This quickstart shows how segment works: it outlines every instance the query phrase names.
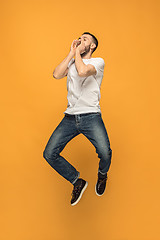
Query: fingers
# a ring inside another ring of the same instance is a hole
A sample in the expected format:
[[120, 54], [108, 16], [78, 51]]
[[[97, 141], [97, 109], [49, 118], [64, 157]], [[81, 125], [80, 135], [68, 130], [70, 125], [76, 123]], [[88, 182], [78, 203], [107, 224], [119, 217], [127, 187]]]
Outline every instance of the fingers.
[[75, 42], [76, 43], [80, 41], [76, 39], [74, 41], [73, 39], [73, 44]]
[[77, 44], [77, 40], [73, 40], [72, 45], [72, 46], [76, 46]]
[[81, 44], [81, 41], [76, 39], [76, 41], [75, 39], [73, 44], [76, 48], [77, 47]]
[[81, 44], [81, 40], [75, 39], [72, 41], [71, 48], [71, 49], [75, 51], [77, 47]]

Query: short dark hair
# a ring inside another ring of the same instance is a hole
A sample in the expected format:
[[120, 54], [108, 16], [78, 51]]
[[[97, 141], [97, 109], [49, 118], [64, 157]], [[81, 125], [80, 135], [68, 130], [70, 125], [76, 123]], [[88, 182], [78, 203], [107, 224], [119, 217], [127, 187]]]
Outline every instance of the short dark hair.
[[98, 41], [96, 37], [92, 34], [89, 32], [85, 32], [81, 35], [86, 34], [88, 34], [92, 36], [93, 42], [94, 44], [95, 42], [96, 46], [93, 50], [92, 53], [95, 51], [98, 46]]

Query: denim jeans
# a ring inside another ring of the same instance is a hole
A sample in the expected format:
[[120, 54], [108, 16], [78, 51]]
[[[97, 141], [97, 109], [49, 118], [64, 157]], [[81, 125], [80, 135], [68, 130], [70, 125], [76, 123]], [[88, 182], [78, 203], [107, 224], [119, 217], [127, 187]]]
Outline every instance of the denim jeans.
[[[65, 115], [50, 137], [43, 153], [43, 156], [45, 159], [51, 166], [54, 169], [62, 176], [72, 184], [74, 184], [79, 177], [80, 176], [80, 172], [76, 170], [76, 168], [69, 163], [64, 157], [60, 155], [61, 152], [69, 141], [81, 133], [93, 144], [95, 148], [98, 155], [99, 161], [99, 165], [98, 172], [105, 175], [108, 171], [111, 163], [112, 151], [110, 147], [109, 137], [108, 136], [104, 123], [102, 119], [102, 114], [99, 112], [94, 112], [92, 113], [87, 113], [72, 115], [65, 113]], [[78, 155], [78, 150], [77, 153]]]

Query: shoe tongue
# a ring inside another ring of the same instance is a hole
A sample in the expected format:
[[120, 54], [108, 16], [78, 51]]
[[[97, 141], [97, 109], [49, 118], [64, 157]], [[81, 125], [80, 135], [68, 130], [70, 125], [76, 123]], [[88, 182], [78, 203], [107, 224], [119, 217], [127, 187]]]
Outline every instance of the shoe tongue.
[[82, 179], [77, 179], [77, 180], [74, 184], [74, 186], [80, 185], [79, 184], [81, 180]]
[[106, 178], [107, 177], [107, 173], [105, 174], [101, 174], [99, 171], [98, 173], [98, 177], [102, 179]]

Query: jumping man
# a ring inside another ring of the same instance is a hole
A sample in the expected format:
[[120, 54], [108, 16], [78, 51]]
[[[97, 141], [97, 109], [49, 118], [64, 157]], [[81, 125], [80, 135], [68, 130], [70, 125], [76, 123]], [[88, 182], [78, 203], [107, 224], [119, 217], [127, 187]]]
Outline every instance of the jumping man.
[[67, 56], [55, 69], [52, 76], [56, 79], [60, 79], [67, 76], [67, 89], [68, 93], [67, 97], [68, 101], [67, 107], [63, 118], [50, 137], [43, 153], [43, 156], [51, 166], [55, 170], [73, 185], [73, 190], [71, 194], [71, 204], [72, 206], [77, 204], [81, 198], [83, 193], [88, 185], [87, 181], [80, 177], [80, 172], [73, 166], [62, 156], [60, 154], [68, 142], [78, 135], [83, 134], [94, 146], [99, 159], [98, 178], [95, 187], [95, 191], [98, 196], [100, 196], [104, 193], [106, 185], [107, 175], [111, 162], [112, 150], [110, 147], [110, 143], [106, 128], [102, 119], [102, 115], [99, 103], [101, 95], [100, 90], [105, 64], [103, 58], [99, 57], [93, 58], [92, 55], [98, 45], [98, 40], [94, 35], [88, 32], [84, 32], [80, 37], [72, 42], [69, 54]]

